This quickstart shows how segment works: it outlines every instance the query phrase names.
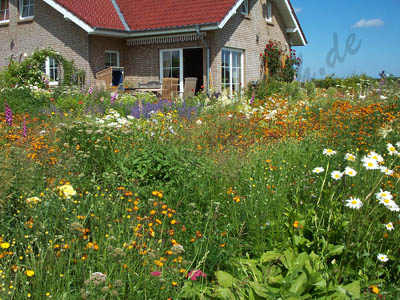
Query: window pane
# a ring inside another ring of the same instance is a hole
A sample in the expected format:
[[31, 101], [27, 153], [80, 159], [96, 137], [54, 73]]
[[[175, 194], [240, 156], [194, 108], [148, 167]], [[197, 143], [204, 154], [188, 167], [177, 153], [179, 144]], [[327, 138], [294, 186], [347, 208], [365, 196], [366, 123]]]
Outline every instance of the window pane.
[[232, 52], [232, 67], [239, 67], [240, 65], [240, 53], [236, 52]]
[[167, 69], [163, 69], [163, 78], [170, 78], [171, 76], [171, 69], [169, 68]]
[[239, 70], [237, 68], [233, 68], [232, 71], [232, 81], [235, 85], [236, 84], [240, 83], [239, 74]]
[[172, 54], [172, 67], [178, 67], [178, 68], [180, 67], [179, 58], [180, 54], [179, 56], [179, 51], [173, 51]]
[[173, 78], [177, 78], [181, 77], [179, 76], [180, 74], [179, 70], [181, 69], [177, 68], [172, 68], [172, 76]]
[[172, 55], [171, 52], [162, 52], [163, 62], [163, 68], [170, 68], [172, 63], [172, 58], [171, 60]]

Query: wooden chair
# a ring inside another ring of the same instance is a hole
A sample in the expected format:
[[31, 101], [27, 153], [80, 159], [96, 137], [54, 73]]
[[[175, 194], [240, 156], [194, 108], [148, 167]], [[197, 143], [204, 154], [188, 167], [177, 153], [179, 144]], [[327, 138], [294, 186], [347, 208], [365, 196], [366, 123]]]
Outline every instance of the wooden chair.
[[183, 99], [194, 96], [196, 88], [197, 82], [197, 78], [195, 77], [186, 77], [184, 83], [184, 88]]
[[179, 80], [178, 78], [163, 78], [162, 85], [162, 96], [161, 94], [162, 99], [167, 99], [169, 100], [174, 99], [176, 98], [178, 94]]

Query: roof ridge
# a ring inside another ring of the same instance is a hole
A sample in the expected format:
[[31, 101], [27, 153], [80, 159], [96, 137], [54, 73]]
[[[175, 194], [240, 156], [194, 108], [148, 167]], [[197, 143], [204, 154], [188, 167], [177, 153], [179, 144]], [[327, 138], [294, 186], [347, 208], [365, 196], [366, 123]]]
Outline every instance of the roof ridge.
[[123, 25], [125, 29], [125, 30], [129, 31], [131, 30], [124, 17], [123, 13], [122, 13], [118, 4], [116, 0], [111, 0], [112, 3], [115, 9], [118, 16], [119, 16], [120, 20]]

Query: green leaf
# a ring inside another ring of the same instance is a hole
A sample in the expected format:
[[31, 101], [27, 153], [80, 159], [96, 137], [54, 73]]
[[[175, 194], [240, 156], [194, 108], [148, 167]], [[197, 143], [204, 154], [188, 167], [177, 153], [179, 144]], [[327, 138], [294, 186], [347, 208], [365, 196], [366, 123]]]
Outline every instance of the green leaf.
[[290, 287], [289, 291], [297, 295], [301, 295], [305, 290], [307, 281], [307, 277], [305, 273], [301, 273], [300, 276], [298, 276], [295, 282], [294, 281]]
[[230, 289], [218, 286], [215, 290], [215, 297], [219, 299], [230, 300], [235, 300], [235, 298], [233, 294]]
[[261, 257], [260, 262], [262, 264], [266, 262], [274, 261], [279, 260], [282, 255], [282, 254], [277, 252], [271, 251], [267, 251], [269, 252], [265, 252]]
[[249, 284], [250, 286], [258, 296], [264, 297], [264, 299], [268, 299], [269, 293], [268, 295], [268, 290], [262, 285], [258, 283], [254, 282], [252, 282]]
[[294, 263], [295, 258], [294, 254], [292, 250], [285, 250], [283, 254], [285, 254], [284, 255], [280, 257], [280, 259], [282, 263], [288, 270], [291, 269]]
[[303, 245], [309, 242], [309, 240], [303, 237], [296, 235], [294, 235], [293, 238], [294, 244], [297, 246]]
[[352, 299], [360, 299], [360, 283], [359, 281], [355, 281], [343, 287], [344, 289], [350, 293], [351, 293]]
[[328, 257], [341, 254], [343, 252], [344, 248], [344, 246], [342, 245], [335, 245], [329, 244], [327, 248], [328, 252], [326, 256], [327, 257]]
[[223, 287], [228, 288], [232, 287], [233, 284], [235, 279], [232, 275], [226, 272], [222, 271], [216, 271], [215, 274], [217, 278], [219, 284]]

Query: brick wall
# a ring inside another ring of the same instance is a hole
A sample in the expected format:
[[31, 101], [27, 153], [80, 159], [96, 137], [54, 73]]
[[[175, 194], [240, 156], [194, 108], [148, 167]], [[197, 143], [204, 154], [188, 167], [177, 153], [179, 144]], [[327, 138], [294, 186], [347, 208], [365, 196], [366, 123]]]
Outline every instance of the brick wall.
[[18, 4], [18, 0], [10, 0], [10, 22], [5, 25], [0, 25], [0, 69], [8, 64], [8, 59], [12, 54], [15, 59], [23, 58], [25, 53], [29, 56], [36, 49], [50, 47], [65, 57], [73, 60], [78, 67], [87, 71], [87, 78], [90, 80], [93, 76], [88, 62], [89, 54], [87, 33], [70, 21], [65, 20], [63, 16], [47, 4], [40, 0], [35, 0], [35, 15], [33, 20], [29, 21], [19, 21]]
[[212, 45], [211, 52], [211, 66], [213, 77], [214, 89], [221, 90], [221, 50], [223, 47], [240, 49], [244, 49], [244, 87], [251, 81], [260, 79], [262, 75], [260, 65], [260, 54], [264, 49], [266, 44], [271, 40], [280, 41], [283, 47], [288, 44], [288, 37], [282, 20], [273, 1], [272, 12], [273, 15], [271, 23], [267, 23], [265, 19], [263, 7], [265, 4], [265, 0], [249, 0], [249, 16], [242, 16], [239, 8], [237, 12], [227, 23], [222, 30], [216, 32], [210, 43]]
[[[199, 47], [203, 48], [203, 81], [206, 82], [206, 52], [204, 46], [200, 40], [191, 42], [148, 45], [144, 46], [128, 46], [125, 39], [105, 37], [90, 35], [73, 23], [64, 19], [62, 15], [42, 1], [35, 1], [35, 16], [33, 21], [25, 22], [20, 22], [18, 15], [18, 0], [10, 0], [10, 23], [0, 26], [0, 67], [7, 65], [7, 59], [12, 55], [18, 58], [25, 53], [30, 54], [37, 48], [51, 47], [67, 58], [72, 59], [79, 68], [83, 68], [87, 74], [87, 80], [93, 80], [95, 73], [105, 68], [105, 50], [120, 51], [120, 66], [125, 67], [125, 77], [133, 81], [142, 82], [160, 79], [160, 49], [166, 49]], [[260, 65], [260, 54], [269, 40], [278, 40], [284, 45], [289, 41], [280, 16], [275, 6], [272, 7], [273, 17], [271, 24], [266, 22], [263, 11], [264, 0], [249, 0], [249, 15], [245, 17], [238, 11], [227, 23], [223, 29], [212, 32], [207, 32], [206, 41], [210, 47], [211, 67], [213, 86], [216, 90], [221, 90], [221, 48], [226, 47], [244, 50], [244, 85], [251, 81], [261, 78]]]

